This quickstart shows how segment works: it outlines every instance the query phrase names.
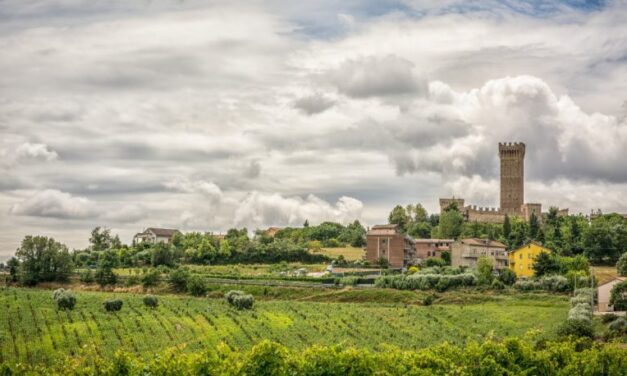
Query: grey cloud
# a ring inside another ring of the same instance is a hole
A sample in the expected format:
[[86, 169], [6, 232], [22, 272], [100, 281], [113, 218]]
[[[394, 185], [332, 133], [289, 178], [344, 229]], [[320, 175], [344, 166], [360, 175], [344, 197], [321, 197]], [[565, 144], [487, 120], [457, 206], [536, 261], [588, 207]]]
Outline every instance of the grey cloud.
[[409, 94], [420, 95], [425, 92], [425, 82], [414, 76], [413, 71], [414, 64], [408, 60], [392, 55], [382, 57], [372, 56], [347, 60], [337, 68], [326, 73], [326, 79], [337, 87], [339, 92], [355, 98]]
[[37, 193], [19, 203], [14, 204], [8, 212], [13, 215], [23, 216], [46, 217], [65, 219], [79, 219], [94, 218], [97, 214], [94, 203], [87, 199], [82, 197], [74, 197], [67, 193], [56, 190], [49, 189]]
[[320, 93], [315, 93], [302, 97], [295, 101], [294, 106], [296, 108], [308, 115], [312, 115], [324, 112], [335, 105], [335, 101], [327, 97]]
[[243, 176], [248, 179], [254, 179], [259, 177], [261, 173], [261, 165], [259, 161], [253, 160], [255, 161], [251, 161], [245, 170]]

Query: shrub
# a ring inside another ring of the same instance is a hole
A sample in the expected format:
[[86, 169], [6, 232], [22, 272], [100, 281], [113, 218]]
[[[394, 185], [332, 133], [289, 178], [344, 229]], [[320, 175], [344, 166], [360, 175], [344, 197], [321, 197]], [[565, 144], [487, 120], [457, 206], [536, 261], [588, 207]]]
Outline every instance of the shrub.
[[158, 305], [159, 304], [158, 299], [156, 296], [150, 295], [146, 295], [145, 297], [144, 295], [143, 301], [144, 305], [150, 308], [156, 308]]
[[429, 258], [425, 261], [425, 265], [428, 267], [439, 266], [446, 266], [447, 264], [447, 262], [446, 261], [439, 258]]
[[564, 336], [587, 337], [592, 338], [594, 333], [592, 323], [590, 320], [574, 320], [568, 319], [559, 326], [557, 331], [559, 336]]
[[610, 300], [610, 304], [614, 306], [614, 310], [618, 311], [622, 311], [627, 310], [627, 281], [623, 281], [618, 283], [612, 288], [611, 293]]
[[169, 273], [168, 278], [168, 282], [174, 290], [179, 291], [185, 291], [187, 287], [187, 284], [190, 274], [188, 269], [179, 267]]
[[157, 285], [160, 279], [160, 273], [156, 268], [155, 270], [154, 268], [149, 270], [149, 271], [142, 275], [141, 280], [142, 286], [145, 287], [149, 287]]
[[619, 259], [616, 265], [618, 274], [621, 276], [627, 276], [627, 252], [624, 252]]
[[608, 328], [610, 332], [611, 333], [615, 336], [622, 336], [627, 334], [627, 321], [624, 317], [620, 317], [615, 320], [609, 324]]
[[94, 274], [90, 271], [92, 270], [88, 270], [80, 274], [79, 278], [80, 282], [88, 284], [91, 283], [93, 283], [95, 280]]
[[135, 275], [131, 275], [126, 278], [124, 283], [126, 287], [137, 285], [140, 283], [140, 279], [139, 277]]
[[501, 290], [505, 288], [505, 284], [501, 281], [499, 279], [494, 279], [491, 285], [491, 288], [497, 290]]
[[435, 299], [436, 298], [432, 295], [427, 295], [424, 299], [423, 297], [422, 303], [424, 306], [428, 306], [432, 305]]
[[197, 275], [193, 275], [188, 279], [187, 284], [187, 289], [190, 294], [194, 296], [201, 296], [205, 295], [207, 290], [207, 286], [205, 282], [201, 277]]
[[416, 266], [412, 266], [410, 267], [409, 267], [407, 272], [409, 275], [417, 273], [419, 270]]
[[122, 307], [123, 303], [123, 301], [119, 299], [112, 299], [110, 300], [106, 300], [102, 303], [104, 307], [107, 312], [111, 312], [120, 311]]
[[515, 272], [508, 268], [504, 268], [499, 271], [498, 280], [504, 284], [505, 285], [509, 286], [513, 285], [516, 281], [517, 278]]
[[61, 288], [53, 291], [53, 298], [57, 304], [57, 308], [61, 310], [72, 310], [76, 303], [76, 298], [72, 291]]
[[619, 318], [619, 316], [613, 313], [607, 313], [602, 315], [601, 316], [601, 321], [606, 324], [614, 321], [615, 320]]
[[353, 276], [350, 276], [346, 277], [342, 277], [340, 280], [340, 284], [346, 286], [353, 286], [357, 285], [360, 279], [359, 277]]
[[237, 290], [231, 290], [225, 294], [225, 298], [230, 305], [240, 310], [247, 309], [252, 309], [254, 302], [254, 297], [249, 294], [244, 294], [244, 292]]
[[475, 286], [477, 283], [477, 277], [471, 273], [456, 274], [452, 275], [444, 274], [424, 274], [420, 273], [407, 276], [403, 275], [386, 275], [378, 277], [375, 281], [375, 286], [383, 288], [393, 288], [403, 290], [423, 290], [436, 289], [440, 291], [444, 291], [450, 288], [469, 286]]

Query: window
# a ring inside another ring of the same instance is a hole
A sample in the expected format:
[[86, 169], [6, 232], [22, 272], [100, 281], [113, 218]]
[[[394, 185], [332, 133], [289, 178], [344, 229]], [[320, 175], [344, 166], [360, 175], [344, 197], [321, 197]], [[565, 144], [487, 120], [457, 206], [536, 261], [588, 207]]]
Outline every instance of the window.
[[386, 244], [386, 239], [382, 239], [382, 244]]

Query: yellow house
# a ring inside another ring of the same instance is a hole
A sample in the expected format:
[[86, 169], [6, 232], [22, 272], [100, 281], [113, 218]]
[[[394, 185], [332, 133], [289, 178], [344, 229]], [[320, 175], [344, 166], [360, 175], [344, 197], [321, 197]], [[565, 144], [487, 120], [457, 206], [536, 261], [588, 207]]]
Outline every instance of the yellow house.
[[538, 243], [534, 242], [530, 242], [515, 250], [509, 252], [508, 256], [509, 262], [509, 268], [514, 271], [517, 277], [531, 277], [534, 275], [533, 264], [537, 255], [542, 252], [551, 253], [550, 249], [544, 247]]

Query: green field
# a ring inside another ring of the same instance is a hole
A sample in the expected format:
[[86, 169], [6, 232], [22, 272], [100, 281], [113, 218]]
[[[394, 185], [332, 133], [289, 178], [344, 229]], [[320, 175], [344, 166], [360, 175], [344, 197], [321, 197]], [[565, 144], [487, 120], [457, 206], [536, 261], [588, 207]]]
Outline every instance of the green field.
[[[78, 303], [73, 311], [56, 311], [50, 290], [33, 289], [4, 288], [0, 294], [0, 361], [50, 365], [60, 357], [88, 356], [90, 350], [101, 356], [108, 356], [123, 348], [143, 358], [164, 350], [191, 351], [214, 347], [222, 342], [232, 349], [247, 349], [262, 339], [274, 340], [291, 348], [304, 348], [313, 344], [328, 345], [342, 343], [375, 350], [381, 349], [381, 344], [392, 344], [404, 349], [420, 348], [444, 341], [461, 344], [468, 338], [479, 339], [492, 334], [498, 337], [521, 335], [532, 329], [542, 329], [547, 336], [552, 336], [554, 329], [566, 316], [568, 305], [565, 297], [547, 296], [530, 299], [513, 297], [507, 297], [498, 302], [486, 302], [479, 304], [437, 304], [427, 307], [401, 304], [361, 303], [330, 303], [274, 300], [257, 301], [253, 311], [238, 311], [228, 307], [223, 300], [171, 295], [160, 296], [160, 306], [154, 310], [143, 307], [141, 295], [122, 293], [77, 292]], [[102, 307], [102, 301], [114, 297], [122, 299], [125, 304], [120, 312], [107, 314]]]

